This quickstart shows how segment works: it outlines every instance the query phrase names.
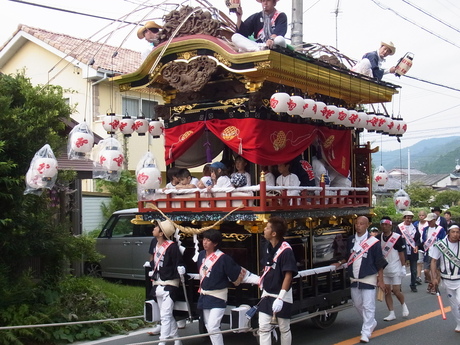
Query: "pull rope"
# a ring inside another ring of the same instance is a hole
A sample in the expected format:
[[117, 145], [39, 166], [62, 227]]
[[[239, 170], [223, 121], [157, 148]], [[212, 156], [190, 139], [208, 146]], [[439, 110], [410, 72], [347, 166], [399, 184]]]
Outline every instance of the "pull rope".
[[152, 204], [152, 208], [157, 211], [165, 218], [169, 221], [174, 224], [175, 227], [179, 229], [183, 232], [187, 234], [200, 234], [205, 231], [213, 228], [219, 225], [229, 216], [236, 211], [245, 207], [243, 204], [242, 204], [228, 213], [216, 222], [213, 224], [209, 226], [200, 228], [199, 229], [190, 227], [183, 226], [179, 224], [176, 223], [163, 213], [161, 209], [159, 209], [156, 205]]

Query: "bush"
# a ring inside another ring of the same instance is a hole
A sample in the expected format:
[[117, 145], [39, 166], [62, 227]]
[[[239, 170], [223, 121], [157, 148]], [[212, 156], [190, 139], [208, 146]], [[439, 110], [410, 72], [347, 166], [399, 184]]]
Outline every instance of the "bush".
[[[0, 311], [0, 324], [9, 325], [20, 325], [50, 323], [73, 322], [87, 320], [99, 320], [142, 315], [145, 293], [144, 288], [136, 286], [129, 286], [107, 282], [101, 279], [86, 277], [77, 278], [70, 276], [61, 281], [54, 289], [44, 289], [38, 284], [29, 287], [29, 295], [35, 297], [28, 300], [29, 304], [12, 305]], [[20, 329], [1, 331], [0, 345], [57, 344], [70, 343], [79, 340], [92, 340], [118, 333], [123, 333], [144, 326], [143, 318], [120, 321], [115, 321], [54, 327]]]

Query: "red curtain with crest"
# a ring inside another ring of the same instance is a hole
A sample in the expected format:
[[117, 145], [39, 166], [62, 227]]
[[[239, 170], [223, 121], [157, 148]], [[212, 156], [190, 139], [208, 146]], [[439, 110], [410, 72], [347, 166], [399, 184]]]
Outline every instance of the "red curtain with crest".
[[254, 118], [241, 118], [219, 119], [214, 118], [196, 122], [186, 123], [165, 129], [165, 158], [166, 164], [170, 164], [183, 154], [203, 133], [205, 126], [209, 130], [233, 151], [241, 155], [252, 163], [263, 165], [274, 165], [289, 162], [308, 148], [317, 137], [323, 152], [323, 158], [337, 171], [344, 176], [348, 176], [350, 166], [351, 144], [351, 130], [338, 130], [323, 126], [317, 126], [306, 124], [285, 122]]

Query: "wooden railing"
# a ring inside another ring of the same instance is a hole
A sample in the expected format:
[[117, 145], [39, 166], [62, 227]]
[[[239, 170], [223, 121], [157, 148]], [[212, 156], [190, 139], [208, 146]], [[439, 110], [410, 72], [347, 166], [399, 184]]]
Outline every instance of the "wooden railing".
[[319, 187], [291, 187], [267, 186], [264, 180], [259, 185], [239, 188], [213, 189], [209, 192], [204, 189], [173, 190], [158, 190], [154, 200], [143, 200], [138, 202], [139, 212], [146, 212], [153, 211], [153, 204], [164, 212], [173, 212], [184, 211], [203, 212], [218, 211], [227, 212], [243, 204], [243, 210], [259, 213], [288, 210], [366, 207], [371, 207], [370, 187], [326, 187], [323, 182]]

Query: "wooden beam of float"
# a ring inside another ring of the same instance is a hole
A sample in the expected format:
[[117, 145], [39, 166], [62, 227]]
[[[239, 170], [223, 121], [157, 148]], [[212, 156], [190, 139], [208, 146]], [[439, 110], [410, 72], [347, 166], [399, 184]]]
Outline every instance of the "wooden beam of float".
[[[175, 38], [164, 50], [165, 42], [154, 49], [138, 70], [130, 74], [115, 77], [114, 80], [123, 91], [135, 89], [139, 91], [147, 88], [149, 84], [157, 82], [162, 90], [169, 87], [162, 77], [161, 73], [166, 64], [176, 61], [190, 61], [197, 56], [204, 56], [217, 62], [218, 66], [228, 71], [230, 76], [244, 78], [247, 82], [262, 83], [266, 81], [299, 89], [304, 93], [313, 94], [320, 94], [335, 98], [341, 99], [350, 104], [361, 104], [390, 102], [393, 95], [398, 93], [397, 89], [399, 86], [384, 82], [378, 82], [343, 68], [328, 64], [299, 53], [290, 51], [283, 53], [272, 50], [267, 50], [256, 52], [238, 53], [226, 42], [215, 37], [203, 35], [195, 35]], [[159, 59], [159, 55], [164, 51], [163, 55]]]

